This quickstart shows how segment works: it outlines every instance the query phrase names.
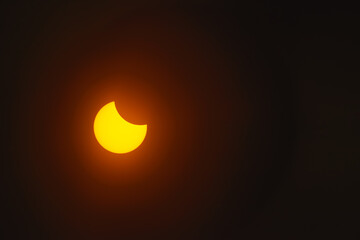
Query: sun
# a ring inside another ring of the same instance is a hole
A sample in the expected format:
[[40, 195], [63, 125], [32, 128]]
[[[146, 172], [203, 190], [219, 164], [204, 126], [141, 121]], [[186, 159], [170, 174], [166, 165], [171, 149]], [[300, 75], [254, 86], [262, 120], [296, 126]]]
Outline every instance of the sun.
[[130, 152], [138, 148], [144, 140], [147, 132], [147, 125], [136, 125], [128, 122], [120, 116], [116, 108], [114, 101], [107, 104], [100, 109], [95, 118], [94, 123], [94, 133], [97, 140], [102, 147], [110, 152], [118, 154], [122, 154]]

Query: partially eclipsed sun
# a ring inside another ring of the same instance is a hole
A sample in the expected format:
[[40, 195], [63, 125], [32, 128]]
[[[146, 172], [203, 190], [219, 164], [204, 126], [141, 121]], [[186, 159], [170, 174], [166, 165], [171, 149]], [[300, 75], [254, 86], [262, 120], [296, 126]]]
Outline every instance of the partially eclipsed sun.
[[128, 122], [121, 117], [117, 111], [114, 101], [107, 104], [100, 109], [95, 118], [94, 123], [94, 130], [95, 136], [100, 145], [107, 150], [113, 153], [121, 154], [130, 152], [134, 150], [139, 147], [145, 138], [147, 131], [147, 125], [136, 125]]

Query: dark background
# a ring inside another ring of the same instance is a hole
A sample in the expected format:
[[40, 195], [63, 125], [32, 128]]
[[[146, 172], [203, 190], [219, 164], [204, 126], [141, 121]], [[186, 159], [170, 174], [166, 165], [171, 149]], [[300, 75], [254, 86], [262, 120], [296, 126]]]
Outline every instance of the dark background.
[[[359, 39], [355, 37], [358, 27], [355, 8], [344, 4], [320, 5], [293, 2], [286, 4], [275, 2], [232, 3], [169, 1], [165, 2], [109, 1], [14, 1], [2, 4], [2, 99], [1, 130], [4, 149], [1, 154], [4, 239], [273, 239], [359, 239], [359, 193], [360, 174], [358, 129], [359, 109], [357, 102], [359, 71]], [[126, 155], [115, 155], [107, 152], [98, 145], [92, 133], [93, 119], [100, 108], [114, 99], [119, 113], [132, 123], [148, 124], [148, 135], [140, 148]]]

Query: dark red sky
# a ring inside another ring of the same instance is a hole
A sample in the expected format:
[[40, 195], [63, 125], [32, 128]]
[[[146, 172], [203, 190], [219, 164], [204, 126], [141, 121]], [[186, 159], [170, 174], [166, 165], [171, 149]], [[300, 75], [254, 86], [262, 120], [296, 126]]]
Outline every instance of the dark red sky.
[[[127, 3], [115, 1], [90, 2], [70, 1], [14, 1], [3, 6], [4, 28], [2, 93], [3, 113], [1, 123], [4, 138], [2, 163], [5, 204], [6, 239], [119, 239], [288, 239], [321, 239], [335, 236], [339, 239], [352, 239], [358, 232], [355, 217], [359, 214], [357, 191], [359, 180], [358, 148], [355, 126], [358, 119], [355, 101], [357, 94], [356, 82], [358, 78], [355, 13], [351, 7], [331, 6], [309, 6], [305, 4], [257, 3], [239, 5], [215, 2]], [[120, 113], [131, 122], [148, 125], [148, 134], [141, 148], [129, 154], [120, 156], [106, 152], [97, 144], [92, 131], [93, 120], [99, 108], [114, 99]]]

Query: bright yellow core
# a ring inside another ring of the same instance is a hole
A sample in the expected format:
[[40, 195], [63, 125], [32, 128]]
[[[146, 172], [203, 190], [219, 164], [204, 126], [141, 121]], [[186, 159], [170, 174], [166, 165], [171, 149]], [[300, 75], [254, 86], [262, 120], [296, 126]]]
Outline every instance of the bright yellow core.
[[99, 110], [95, 118], [94, 123], [94, 130], [95, 136], [100, 145], [107, 150], [111, 152], [119, 154], [126, 153], [130, 152], [136, 149], [143, 141], [146, 135], [147, 129], [147, 125], [138, 125], [132, 124], [123, 119], [119, 114], [115, 106], [115, 102], [114, 101], [107, 104]]

